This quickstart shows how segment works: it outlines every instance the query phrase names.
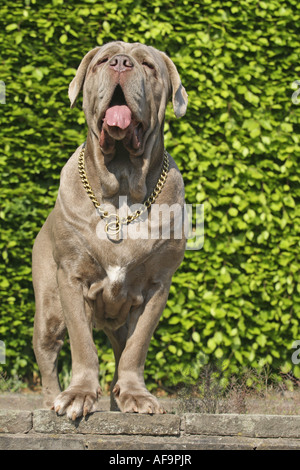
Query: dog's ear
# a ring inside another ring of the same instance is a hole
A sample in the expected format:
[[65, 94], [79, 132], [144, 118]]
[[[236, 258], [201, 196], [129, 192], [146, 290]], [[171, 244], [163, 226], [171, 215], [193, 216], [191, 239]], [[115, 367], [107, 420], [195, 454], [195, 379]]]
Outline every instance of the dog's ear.
[[84, 81], [87, 69], [90, 63], [93, 58], [97, 53], [101, 47], [96, 47], [87, 53], [82, 60], [78, 68], [75, 76], [69, 86], [68, 93], [71, 104], [70, 107], [72, 108], [74, 107], [79, 93], [82, 88]]
[[172, 86], [172, 97], [173, 107], [175, 114], [177, 118], [184, 116], [186, 112], [188, 101], [188, 96], [185, 89], [182, 84], [176, 67], [172, 60], [168, 57], [165, 53], [161, 52], [163, 58], [167, 67]]

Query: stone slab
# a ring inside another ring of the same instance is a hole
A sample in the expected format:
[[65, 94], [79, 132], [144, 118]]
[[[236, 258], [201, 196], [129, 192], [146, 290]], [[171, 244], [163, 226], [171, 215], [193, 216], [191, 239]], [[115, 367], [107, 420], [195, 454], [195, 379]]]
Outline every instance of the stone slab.
[[32, 427], [32, 414], [30, 411], [14, 410], [0, 410], [0, 433], [24, 433], [28, 432]]
[[30, 434], [0, 434], [0, 450], [85, 450], [85, 443], [80, 436], [78, 439], [77, 436], [55, 435], [41, 435], [28, 433]]
[[184, 430], [186, 434], [229, 436], [257, 437], [264, 438], [300, 438], [300, 416], [263, 415], [221, 414], [216, 415], [210, 414], [203, 414], [189, 413], [184, 415]]
[[[164, 437], [140, 436], [136, 437], [114, 436], [102, 436], [96, 440], [95, 436], [87, 436], [85, 443], [85, 448], [88, 450], [106, 450], [125, 451], [132, 450], [143, 451], [149, 450], [153, 451], [158, 450], [168, 451], [209, 450], [252, 450], [259, 443], [253, 443], [252, 439], [247, 440], [217, 437], [203, 437], [199, 438], [198, 436], [191, 437], [187, 436], [173, 437]], [[300, 442], [298, 447], [300, 450]]]
[[181, 419], [179, 415], [153, 415], [113, 412], [96, 412], [84, 418], [77, 418], [74, 422], [65, 416], [57, 416], [54, 411], [42, 410], [37, 410], [33, 412], [33, 431], [39, 433], [55, 433], [86, 434], [139, 435], [152, 435], [156, 436], [165, 435], [179, 435]]
[[[190, 436], [168, 437], [138, 436], [94, 435], [86, 435], [46, 434], [33, 433], [32, 431], [26, 434], [0, 434], [0, 450], [99, 450], [125, 452], [130, 450], [139, 451], [184, 451], [207, 450], [300, 450], [300, 440], [284, 439], [264, 439], [237, 437], [215, 436]], [[145, 459], [148, 458], [145, 453]]]

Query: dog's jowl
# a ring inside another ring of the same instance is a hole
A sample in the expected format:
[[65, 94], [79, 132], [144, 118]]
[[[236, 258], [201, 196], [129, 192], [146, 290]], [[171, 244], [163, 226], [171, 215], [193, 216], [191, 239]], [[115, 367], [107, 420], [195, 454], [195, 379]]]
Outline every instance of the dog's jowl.
[[[93, 340], [93, 328], [103, 329], [112, 344], [116, 363], [115, 375], [111, 387], [111, 409], [118, 409], [124, 412], [157, 413], [164, 412], [158, 400], [146, 389], [144, 381], [144, 365], [151, 338], [167, 301], [172, 276], [182, 261], [186, 242], [185, 237], [174, 236], [175, 217], [169, 217], [170, 228], [168, 237], [147, 237], [140, 238], [122, 237], [122, 232], [132, 224], [142, 223], [146, 216], [151, 219], [151, 209], [155, 204], [178, 205], [184, 210], [184, 187], [181, 175], [174, 161], [164, 148], [163, 131], [166, 104], [171, 97], [175, 114], [179, 118], [186, 113], [187, 97], [174, 63], [162, 51], [137, 43], [112, 42], [102, 47], [97, 47], [85, 55], [68, 90], [72, 108], [81, 90], [83, 91], [83, 107], [88, 127], [86, 142], [77, 149], [62, 170], [58, 197], [55, 206], [38, 235], [33, 248], [33, 280], [36, 302], [36, 310], [33, 341], [36, 358], [41, 372], [45, 404], [60, 414], [66, 413], [69, 418], [75, 419], [94, 410], [100, 393], [98, 355]], [[72, 377], [70, 385], [65, 391], [61, 391], [57, 374], [57, 360], [67, 330], [69, 336], [72, 358]], [[121, 214], [120, 199], [125, 202], [126, 215]], [[103, 236], [99, 237], [99, 230], [103, 230]]]

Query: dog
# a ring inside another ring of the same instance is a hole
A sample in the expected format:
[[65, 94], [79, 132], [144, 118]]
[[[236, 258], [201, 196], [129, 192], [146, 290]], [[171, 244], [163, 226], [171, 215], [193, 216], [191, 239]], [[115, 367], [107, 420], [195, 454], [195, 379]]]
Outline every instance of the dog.
[[[150, 341], [167, 301], [172, 277], [182, 261], [185, 249], [186, 237], [174, 237], [174, 218], [170, 219], [170, 237], [143, 238], [122, 237], [122, 230], [132, 228], [144, 215], [150, 215], [157, 205], [177, 205], [184, 211], [184, 186], [182, 177], [173, 159], [164, 149], [164, 121], [167, 102], [171, 97], [176, 118], [185, 115], [188, 99], [175, 65], [166, 54], [144, 44], [116, 41], [93, 49], [84, 56], [69, 87], [69, 96], [72, 109], [79, 94], [83, 89], [83, 107], [88, 127], [86, 143], [79, 147], [65, 165], [61, 173], [59, 192], [55, 205], [35, 240], [32, 256], [32, 269], [36, 308], [34, 323], [33, 345], [36, 358], [41, 374], [45, 406], [52, 407], [58, 415], [66, 414], [72, 420], [94, 411], [100, 394], [98, 357], [92, 334], [93, 328], [103, 329], [110, 341], [114, 352], [116, 367], [111, 389], [111, 410], [154, 414], [164, 412], [160, 403], [146, 388], [144, 380], [144, 365]], [[70, 385], [62, 392], [58, 380], [57, 363], [67, 330], [69, 336], [72, 360], [72, 376]], [[122, 218], [118, 212], [120, 196], [126, 197], [126, 208], [138, 205], [139, 209]]]

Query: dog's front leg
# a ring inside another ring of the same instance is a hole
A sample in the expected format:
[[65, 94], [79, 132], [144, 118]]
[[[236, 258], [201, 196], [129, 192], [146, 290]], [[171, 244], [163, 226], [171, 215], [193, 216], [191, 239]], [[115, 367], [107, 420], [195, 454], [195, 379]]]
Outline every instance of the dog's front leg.
[[164, 284], [160, 281], [150, 290], [145, 304], [130, 313], [126, 345], [120, 357], [118, 368], [118, 380], [113, 390], [116, 401], [121, 411], [125, 412], [154, 413], [165, 413], [159, 402], [147, 389], [144, 382], [144, 365], [151, 338], [165, 306], [168, 296], [170, 283]]
[[74, 420], [78, 417], [83, 416], [92, 411], [95, 404], [101, 391], [99, 384], [99, 369], [97, 351], [93, 341], [91, 322], [91, 318], [88, 318], [85, 308], [82, 286], [81, 282], [64, 269], [59, 269], [57, 275], [58, 282], [61, 301], [66, 326], [69, 334], [72, 358], [72, 378], [69, 387], [63, 392], [58, 395], [54, 402], [53, 407], [58, 414], [62, 414], [66, 413], [69, 418]]

